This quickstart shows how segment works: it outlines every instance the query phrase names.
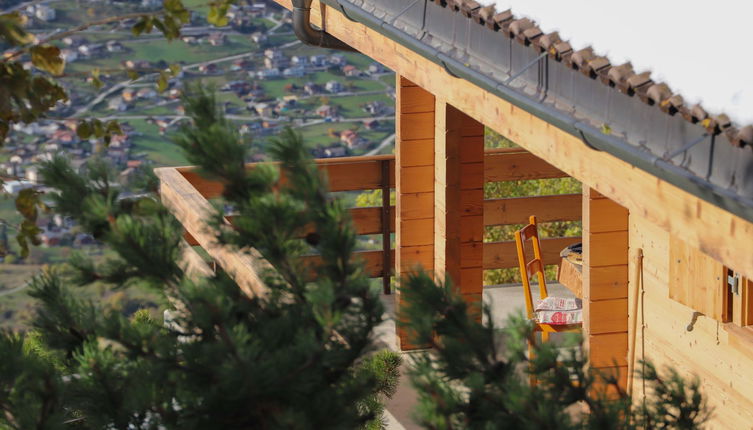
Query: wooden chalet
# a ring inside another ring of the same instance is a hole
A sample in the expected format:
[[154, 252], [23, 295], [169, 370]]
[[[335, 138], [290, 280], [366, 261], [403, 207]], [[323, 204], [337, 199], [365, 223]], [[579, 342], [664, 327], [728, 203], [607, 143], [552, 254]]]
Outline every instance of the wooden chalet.
[[[555, 34], [544, 34], [530, 21], [468, 1], [452, 0], [413, 2], [414, 8], [403, 0], [315, 0], [310, 9], [310, 21], [326, 33], [396, 72], [396, 155], [320, 160], [334, 191], [383, 189], [383, 206], [351, 210], [359, 234], [382, 235], [386, 249], [360, 253], [373, 277], [400, 276], [419, 265], [441, 277], [447, 272], [468, 302], [481, 302], [484, 270], [518, 267], [515, 242], [484, 242], [485, 226], [524, 224], [532, 214], [542, 222], [582, 220], [583, 237], [541, 239], [545, 264], [559, 264], [561, 249], [575, 242], [583, 242], [582, 283], [580, 287], [584, 313], [583, 331], [591, 366], [618, 369], [625, 385], [642, 358], [675, 369], [685, 376], [698, 375], [713, 412], [712, 428], [749, 429], [753, 422], [753, 129], [732, 123], [722, 115], [713, 118], [699, 107], [687, 107], [668, 87], [624, 66], [614, 66], [588, 49], [575, 52]], [[262, 262], [215, 245], [203, 222], [211, 199], [221, 193], [222, 185], [202, 179], [190, 168], [159, 168], [162, 198], [184, 225], [190, 242], [201, 247], [251, 295], [264, 290], [255, 270]], [[583, 184], [582, 194], [484, 199], [484, 183], [571, 176]], [[485, 126], [521, 145], [519, 149], [484, 150]], [[396, 189], [396, 206], [390, 207], [389, 190]], [[404, 333], [398, 333], [402, 349], [410, 348]], [[632, 389], [635, 396], [646, 396], [638, 382]], [[291, 10], [291, 0], [276, 1]], [[394, 249], [390, 249], [391, 233], [395, 234]], [[296, 11], [308, 19], [308, 9]], [[198, 261], [188, 249], [188, 260]]]

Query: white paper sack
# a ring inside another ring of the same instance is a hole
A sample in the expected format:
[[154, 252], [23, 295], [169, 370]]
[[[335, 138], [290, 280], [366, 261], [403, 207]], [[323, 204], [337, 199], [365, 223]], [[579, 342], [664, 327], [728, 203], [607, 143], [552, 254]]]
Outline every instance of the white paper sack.
[[571, 310], [577, 310], [582, 309], [582, 303], [581, 299], [574, 298], [552, 297], [548, 297], [538, 301], [535, 307], [535, 311], [546, 310], [558, 310], [562, 311]]

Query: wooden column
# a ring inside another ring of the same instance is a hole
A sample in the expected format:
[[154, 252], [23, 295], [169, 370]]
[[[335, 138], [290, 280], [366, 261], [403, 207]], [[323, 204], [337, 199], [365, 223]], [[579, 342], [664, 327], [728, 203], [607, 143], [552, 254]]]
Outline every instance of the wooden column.
[[619, 372], [621, 385], [625, 387], [627, 383], [628, 317], [628, 210], [592, 189], [584, 187], [583, 196], [583, 296], [584, 318], [583, 331], [591, 367], [604, 370], [611, 369]]
[[[396, 90], [397, 94], [396, 107], [396, 238], [396, 274], [401, 278], [420, 267], [430, 273], [434, 272], [434, 145], [435, 99], [432, 94], [401, 77], [397, 76]], [[398, 327], [399, 346], [403, 350], [414, 349], [417, 347], [410, 344], [408, 334]], [[401, 296], [398, 288], [396, 296], [398, 312], [401, 304]]]
[[436, 100], [434, 168], [434, 242], [435, 246], [434, 267], [437, 278], [443, 280], [448, 276], [458, 292], [470, 303], [481, 305], [483, 282], [483, 238], [484, 230], [483, 207], [484, 165], [484, 126], [442, 100]]

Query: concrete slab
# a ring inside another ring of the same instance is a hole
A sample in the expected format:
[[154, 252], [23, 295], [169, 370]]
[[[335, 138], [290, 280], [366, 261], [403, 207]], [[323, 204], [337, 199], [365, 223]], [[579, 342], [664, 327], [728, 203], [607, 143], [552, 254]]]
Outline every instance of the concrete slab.
[[[404, 362], [401, 372], [401, 379], [395, 396], [387, 402], [387, 412], [384, 417], [388, 430], [412, 430], [421, 428], [413, 419], [412, 415], [417, 402], [417, 395], [410, 382], [407, 373], [410, 362], [410, 353], [403, 353]], [[483, 297], [485, 303], [491, 307], [492, 321], [495, 327], [502, 328], [513, 314], [525, 312], [525, 302], [522, 285], [485, 286]], [[395, 330], [395, 295], [383, 295], [381, 298], [385, 306], [385, 320], [375, 331], [375, 344], [380, 348], [387, 348], [394, 351], [399, 351], [397, 338]], [[570, 290], [558, 283], [547, 284], [549, 296], [568, 297], [574, 297]], [[535, 299], [540, 295], [537, 287], [532, 287], [532, 293]]]

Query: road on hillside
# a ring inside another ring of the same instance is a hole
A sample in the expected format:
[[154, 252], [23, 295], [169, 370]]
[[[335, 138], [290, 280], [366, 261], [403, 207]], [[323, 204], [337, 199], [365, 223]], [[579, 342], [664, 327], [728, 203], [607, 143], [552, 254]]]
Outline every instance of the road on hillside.
[[[86, 112], [90, 111], [93, 107], [102, 102], [111, 95], [131, 85], [142, 81], [148, 78], [157, 76], [157, 73], [152, 73], [140, 77], [134, 80], [127, 80], [116, 84], [102, 92], [90, 102], [76, 111], [72, 116], [75, 118], [82, 117]], [[250, 53], [237, 54], [216, 59], [190, 64], [182, 67], [183, 70], [193, 69], [205, 65], [220, 63], [244, 58], [259, 54], [255, 51]], [[279, 48], [284, 49], [302, 43], [297, 40], [283, 45]]]

